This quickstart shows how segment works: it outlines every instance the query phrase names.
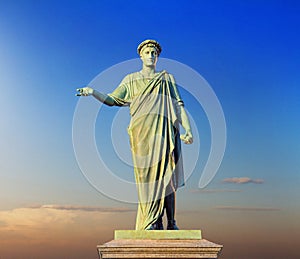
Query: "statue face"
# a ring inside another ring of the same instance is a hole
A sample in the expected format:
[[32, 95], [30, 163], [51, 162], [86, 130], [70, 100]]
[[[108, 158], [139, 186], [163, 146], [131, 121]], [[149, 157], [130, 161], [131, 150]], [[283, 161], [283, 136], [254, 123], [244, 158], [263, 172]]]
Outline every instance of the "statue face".
[[147, 66], [155, 66], [157, 62], [158, 56], [158, 55], [157, 51], [155, 47], [147, 47], [147, 46], [143, 48], [140, 54], [141, 60], [142, 60], [144, 65]]

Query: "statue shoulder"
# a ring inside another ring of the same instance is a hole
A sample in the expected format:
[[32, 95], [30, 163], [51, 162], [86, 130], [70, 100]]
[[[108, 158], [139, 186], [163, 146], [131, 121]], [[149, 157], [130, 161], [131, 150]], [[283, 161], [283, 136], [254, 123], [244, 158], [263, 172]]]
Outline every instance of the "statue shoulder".
[[122, 81], [122, 83], [128, 84], [129, 83], [135, 80], [136, 80], [139, 75], [139, 72], [132, 72], [134, 73], [130, 73], [125, 76]]
[[165, 70], [163, 71], [165, 75], [165, 77], [167, 80], [175, 83], [175, 79], [173, 75], [173, 74], [170, 73]]
[[142, 77], [141, 76], [141, 72], [139, 71], [138, 71], [131, 73], [127, 74], [127, 77], [135, 79], [136, 78]]

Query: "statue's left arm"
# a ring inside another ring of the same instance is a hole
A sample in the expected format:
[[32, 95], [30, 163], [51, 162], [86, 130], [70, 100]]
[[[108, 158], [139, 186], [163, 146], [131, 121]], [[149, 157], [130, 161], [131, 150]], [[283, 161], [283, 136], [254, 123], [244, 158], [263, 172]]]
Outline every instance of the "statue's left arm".
[[193, 142], [193, 136], [189, 118], [185, 110], [183, 101], [182, 100], [179, 93], [175, 80], [173, 76], [169, 74], [170, 80], [172, 84], [174, 97], [176, 100], [176, 107], [178, 119], [180, 123], [184, 129], [185, 130], [185, 134], [182, 134], [180, 137], [182, 141], [186, 144], [192, 144]]

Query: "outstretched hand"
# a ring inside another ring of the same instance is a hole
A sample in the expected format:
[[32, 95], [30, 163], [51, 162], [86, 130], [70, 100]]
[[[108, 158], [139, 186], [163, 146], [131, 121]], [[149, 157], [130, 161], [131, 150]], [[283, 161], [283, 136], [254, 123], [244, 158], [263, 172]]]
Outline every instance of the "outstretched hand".
[[193, 143], [193, 139], [192, 132], [190, 131], [186, 131], [186, 133], [182, 135], [180, 135], [180, 139], [186, 144], [191, 144]]
[[85, 88], [79, 88], [75, 90], [79, 93], [76, 94], [76, 96], [87, 96], [92, 95], [94, 90], [92, 88], [88, 87], [83, 87]]

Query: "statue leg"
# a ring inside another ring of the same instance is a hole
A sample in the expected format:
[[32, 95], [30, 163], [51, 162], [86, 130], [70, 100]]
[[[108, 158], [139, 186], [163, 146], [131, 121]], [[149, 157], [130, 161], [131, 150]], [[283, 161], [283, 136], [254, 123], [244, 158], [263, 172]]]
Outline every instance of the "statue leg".
[[163, 224], [163, 219], [164, 211], [164, 207], [161, 214], [162, 215], [160, 215], [154, 224], [152, 224], [152, 230], [162, 230], [164, 229]]
[[166, 211], [168, 223], [167, 228], [167, 230], [179, 230], [179, 229], [176, 224], [175, 217], [175, 192], [172, 192], [172, 193], [165, 197], [165, 203], [164, 203]]
[[163, 220], [162, 222], [163, 213], [152, 226], [153, 228], [153, 230], [162, 230], [164, 229], [163, 224]]

